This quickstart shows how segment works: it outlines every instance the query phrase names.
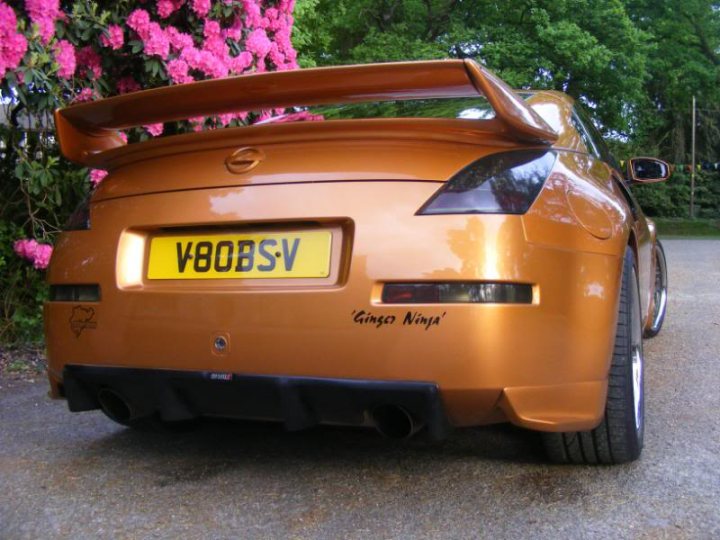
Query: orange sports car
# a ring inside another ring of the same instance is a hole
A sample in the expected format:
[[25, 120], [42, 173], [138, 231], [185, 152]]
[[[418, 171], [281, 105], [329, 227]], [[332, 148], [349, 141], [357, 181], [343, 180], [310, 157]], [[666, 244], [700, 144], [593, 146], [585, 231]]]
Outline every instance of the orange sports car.
[[[642, 449], [644, 427], [642, 338], [659, 332], [665, 313], [667, 284], [665, 259], [652, 222], [645, 218], [628, 185], [667, 179], [669, 165], [651, 158], [635, 158], [622, 172], [584, 111], [568, 96], [553, 91], [517, 92], [473, 60], [451, 60], [339, 67], [259, 74], [155, 89], [67, 107], [56, 112], [57, 134], [64, 156], [81, 164], [109, 170], [109, 175], [74, 214], [57, 244], [48, 273], [51, 290], [45, 313], [51, 396], [66, 399], [71, 411], [101, 409], [112, 419], [128, 426], [152, 418], [169, 423], [210, 416], [279, 421], [292, 430], [320, 424], [367, 426], [393, 437], [406, 437], [422, 429], [439, 439], [451, 428], [506, 422], [543, 433], [550, 458], [558, 462], [617, 463], [637, 459]], [[230, 112], [282, 108], [290, 114], [249, 126], [172, 136], [126, 146], [118, 131], [135, 126]]]

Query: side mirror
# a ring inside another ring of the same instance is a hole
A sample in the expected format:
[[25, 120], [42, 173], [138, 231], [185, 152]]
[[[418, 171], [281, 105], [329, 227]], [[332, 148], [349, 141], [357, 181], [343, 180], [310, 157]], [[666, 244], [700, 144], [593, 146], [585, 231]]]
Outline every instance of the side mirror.
[[661, 182], [667, 180], [672, 172], [671, 167], [668, 163], [658, 159], [646, 157], [637, 157], [629, 159], [627, 167], [627, 174], [630, 181], [634, 183], [650, 183]]

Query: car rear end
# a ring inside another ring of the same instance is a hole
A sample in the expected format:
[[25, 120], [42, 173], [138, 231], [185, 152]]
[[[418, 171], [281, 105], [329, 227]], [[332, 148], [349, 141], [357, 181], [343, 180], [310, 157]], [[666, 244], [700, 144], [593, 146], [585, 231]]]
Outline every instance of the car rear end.
[[386, 119], [267, 125], [175, 137], [102, 152], [110, 174], [93, 195], [87, 210], [58, 241], [48, 275], [52, 295], [45, 308], [50, 380], [53, 396], [66, 398], [72, 411], [100, 408], [123, 423], [155, 413], [169, 421], [211, 415], [283, 421], [292, 430], [320, 423], [377, 426], [391, 434], [407, 434], [424, 425], [438, 437], [450, 426], [468, 426], [508, 420], [522, 426], [549, 431], [592, 428], [602, 416], [615, 321], [614, 302], [620, 267], [607, 238], [587, 237], [561, 209], [578, 158], [551, 150], [547, 143], [527, 141], [493, 119], [473, 124], [441, 119]]

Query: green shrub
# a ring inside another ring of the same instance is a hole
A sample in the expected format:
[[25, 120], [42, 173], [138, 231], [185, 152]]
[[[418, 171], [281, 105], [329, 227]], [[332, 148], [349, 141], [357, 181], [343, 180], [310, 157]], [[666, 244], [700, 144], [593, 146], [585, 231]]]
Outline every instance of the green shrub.
[[37, 271], [14, 253], [12, 248], [13, 242], [22, 232], [15, 224], [0, 221], [0, 343], [15, 343], [19, 342], [28, 343], [38, 342], [42, 340], [42, 303], [46, 299], [48, 288], [44, 280], [44, 273]]
[[[690, 194], [690, 174], [683, 171], [676, 171], [668, 181], [663, 183], [643, 185], [634, 185], [632, 189], [645, 213], [653, 217], [676, 218], [689, 218]], [[702, 172], [696, 173], [695, 192], [695, 217], [702, 218], [720, 218], [720, 172]]]

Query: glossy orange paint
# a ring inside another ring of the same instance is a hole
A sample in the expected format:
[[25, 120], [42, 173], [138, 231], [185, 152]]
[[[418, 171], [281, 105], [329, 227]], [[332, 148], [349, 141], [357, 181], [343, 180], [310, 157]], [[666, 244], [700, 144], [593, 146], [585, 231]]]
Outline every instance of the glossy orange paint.
[[[90, 229], [61, 234], [47, 275], [51, 284], [100, 284], [101, 301], [83, 304], [94, 308], [96, 326], [76, 335], [68, 325], [76, 302], [48, 302], [44, 308], [52, 396], [61, 396], [65, 364], [210, 371], [346, 379], [436, 382], [451, 425], [466, 426], [503, 421], [542, 431], [587, 430], [602, 420], [615, 330], [623, 254], [628, 244], [636, 251], [644, 315], [650, 318], [654, 232], [638, 208], [636, 220], [618, 182], [619, 172], [592, 154], [572, 123], [572, 99], [556, 92], [536, 92], [524, 103], [498, 79], [473, 62], [451, 61], [337, 68], [255, 76], [150, 91], [61, 110], [56, 115], [63, 152], [72, 159], [110, 169], [111, 173], [92, 196]], [[296, 230], [327, 228], [333, 235], [330, 277], [314, 279], [147, 280], [148, 239], [174, 230], [213, 231]], [[354, 99], [469, 95], [482, 90], [497, 112], [494, 120], [386, 119], [267, 125], [175, 136], [121, 148], [113, 131], [126, 126], [237, 108], [239, 89], [247, 89], [244, 105], [306, 103]], [[538, 198], [525, 215], [415, 215], [419, 208], [455, 173], [481, 156], [512, 148], [549, 147], [556, 149], [558, 159]], [[533, 284], [532, 304], [450, 304], [386, 305], [380, 300], [383, 283], [395, 282], [494, 281]], [[240, 149], [251, 148], [252, 167], [238, 173], [225, 163]], [[362, 324], [357, 313], [396, 317], [396, 324]], [[400, 323], [415, 313], [441, 320], [434, 326]], [[222, 355], [212, 348], [217, 335], [229, 340]]]

